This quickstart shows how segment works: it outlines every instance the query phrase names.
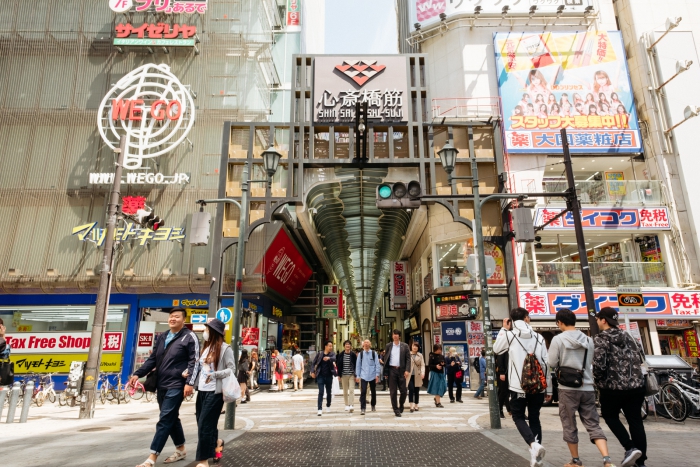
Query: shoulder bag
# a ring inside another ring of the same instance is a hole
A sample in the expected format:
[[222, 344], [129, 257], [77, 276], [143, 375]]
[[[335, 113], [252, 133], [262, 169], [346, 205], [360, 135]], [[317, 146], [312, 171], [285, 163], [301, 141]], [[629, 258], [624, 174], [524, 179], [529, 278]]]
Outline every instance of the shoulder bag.
[[587, 345], [584, 354], [583, 364], [581, 370], [567, 367], [559, 367], [556, 372], [556, 375], [558, 383], [564, 386], [574, 388], [579, 388], [583, 386], [584, 371], [587, 359], [588, 347]]
[[0, 386], [12, 386], [14, 382], [14, 363], [7, 359], [5, 360], [0, 360]]
[[657, 378], [654, 374], [650, 372], [642, 349], [638, 346], [641, 361], [641, 365], [642, 373], [644, 377], [645, 389], [645, 397], [656, 395], [660, 390]]

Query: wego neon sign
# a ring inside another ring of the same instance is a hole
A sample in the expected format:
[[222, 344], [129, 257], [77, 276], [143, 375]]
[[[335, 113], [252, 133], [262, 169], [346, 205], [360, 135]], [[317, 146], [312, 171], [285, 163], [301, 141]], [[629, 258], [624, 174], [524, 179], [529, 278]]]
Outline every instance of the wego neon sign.
[[117, 149], [122, 134], [127, 136], [127, 146], [124, 158], [124, 167], [128, 169], [141, 169], [143, 159], [156, 157], [168, 153], [184, 142], [195, 121], [195, 110], [192, 96], [189, 90], [171, 73], [168, 65], [146, 64], [132, 71], [119, 80], [103, 99], [98, 110], [98, 127], [101, 137], [110, 148]]

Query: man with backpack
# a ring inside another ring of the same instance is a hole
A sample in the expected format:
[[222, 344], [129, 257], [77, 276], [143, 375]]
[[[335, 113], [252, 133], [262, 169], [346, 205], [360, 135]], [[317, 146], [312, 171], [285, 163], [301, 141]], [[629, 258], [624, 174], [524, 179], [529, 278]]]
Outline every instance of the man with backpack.
[[376, 385], [379, 381], [381, 373], [381, 367], [379, 357], [377, 353], [371, 349], [371, 343], [367, 338], [362, 345], [363, 349], [359, 354], [356, 361], [356, 366], [355, 373], [357, 377], [356, 382], [360, 383], [361, 393], [360, 397], [361, 415], [365, 415], [367, 398], [366, 399], [368, 385], [371, 392], [371, 410], [376, 411], [376, 402], [377, 398], [376, 389]]
[[[509, 357], [508, 380], [511, 400], [510, 404], [514, 422], [519, 432], [529, 447], [531, 458], [530, 467], [541, 467], [545, 454], [545, 448], [541, 445], [542, 439], [542, 430], [540, 422], [540, 411], [545, 399], [545, 392], [551, 396], [551, 377], [549, 373], [547, 349], [544, 338], [533, 330], [530, 324], [529, 312], [525, 308], [519, 307], [510, 311], [510, 319], [505, 319], [493, 347], [494, 354], [498, 355], [508, 352]], [[526, 421], [525, 412], [527, 408], [528, 418]]]
[[556, 315], [556, 324], [562, 332], [552, 339], [549, 350], [549, 363], [554, 370], [558, 380], [559, 412], [563, 430], [563, 438], [569, 449], [573, 459], [563, 467], [578, 467], [583, 466], [578, 450], [578, 432], [576, 424], [576, 411], [589, 435], [591, 442], [595, 444], [603, 457], [603, 467], [615, 467], [609, 456], [606, 437], [599, 424], [599, 418], [596, 406], [596, 399], [592, 369], [594, 350], [593, 340], [575, 328], [576, 316], [571, 310], [565, 308], [559, 310]]
[[[617, 438], [626, 451], [622, 463], [622, 467], [645, 466], [647, 442], [641, 412], [645, 396], [645, 383], [641, 368], [642, 360], [641, 350], [634, 338], [629, 334], [618, 329], [618, 313], [614, 308], [605, 307], [595, 316], [601, 332], [594, 337], [595, 347], [593, 363], [593, 376], [600, 393], [601, 414], [609, 428]], [[629, 434], [619, 418], [619, 411], [623, 412], [629, 426]]]

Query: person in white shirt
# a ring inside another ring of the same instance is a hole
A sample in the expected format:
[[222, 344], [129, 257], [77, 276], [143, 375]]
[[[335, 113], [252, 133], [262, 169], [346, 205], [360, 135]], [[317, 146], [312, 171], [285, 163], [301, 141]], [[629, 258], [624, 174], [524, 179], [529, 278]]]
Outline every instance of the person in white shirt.
[[292, 359], [294, 387], [294, 391], [303, 390], [304, 376], [304, 359], [301, 353], [301, 350], [296, 350], [296, 352]]

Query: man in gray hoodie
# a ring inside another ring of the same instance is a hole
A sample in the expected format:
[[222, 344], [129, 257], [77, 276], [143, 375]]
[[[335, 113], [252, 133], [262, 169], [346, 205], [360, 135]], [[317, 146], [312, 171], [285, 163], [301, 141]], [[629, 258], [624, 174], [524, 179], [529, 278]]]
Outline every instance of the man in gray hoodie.
[[[604, 467], [615, 467], [610, 458], [607, 445], [607, 439], [600, 426], [596, 403], [592, 365], [594, 354], [594, 345], [593, 340], [575, 328], [576, 320], [575, 314], [570, 309], [560, 309], [556, 315], [556, 324], [562, 332], [552, 339], [549, 350], [549, 363], [559, 377], [559, 413], [563, 429], [563, 438], [568, 446], [573, 459], [563, 467], [579, 467], [583, 465], [578, 452], [578, 433], [575, 416], [577, 411], [589, 435], [591, 442], [595, 443], [603, 458]], [[573, 376], [567, 378], [559, 376], [563, 372]]]

